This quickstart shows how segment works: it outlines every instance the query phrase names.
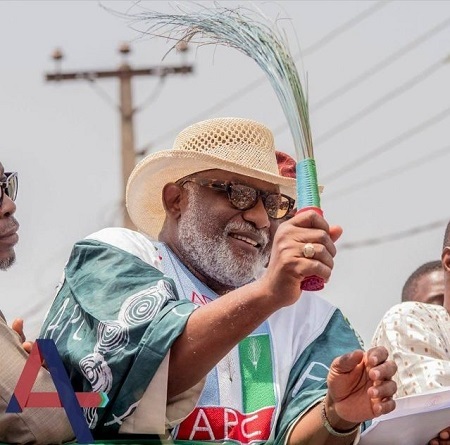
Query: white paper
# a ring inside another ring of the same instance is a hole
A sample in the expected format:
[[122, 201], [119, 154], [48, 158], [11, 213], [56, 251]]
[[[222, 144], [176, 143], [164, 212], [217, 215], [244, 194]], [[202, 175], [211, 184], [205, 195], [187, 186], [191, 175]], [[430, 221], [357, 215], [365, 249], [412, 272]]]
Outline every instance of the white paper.
[[425, 445], [443, 429], [450, 426], [450, 388], [445, 388], [422, 394], [404, 397], [396, 399], [397, 406], [393, 412], [375, 419], [372, 424], [362, 435], [359, 444], [362, 445]]

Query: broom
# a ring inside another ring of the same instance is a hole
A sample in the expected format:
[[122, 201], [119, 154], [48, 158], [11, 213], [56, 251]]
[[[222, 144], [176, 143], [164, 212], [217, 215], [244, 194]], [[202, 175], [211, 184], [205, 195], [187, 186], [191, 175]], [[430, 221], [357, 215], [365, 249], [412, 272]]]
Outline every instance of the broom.
[[[309, 119], [308, 99], [302, 86], [295, 64], [285, 40], [261, 14], [242, 7], [234, 9], [217, 6], [213, 8], [204, 7], [194, 12], [185, 12], [180, 10], [180, 14], [172, 14], [148, 11], [138, 14], [139, 21], [144, 21], [148, 27], [146, 33], [173, 39], [177, 42], [188, 42], [198, 35], [199, 39], [198, 44], [218, 44], [232, 47], [252, 58], [266, 74], [278, 98], [288, 123], [293, 139], [297, 162], [297, 207], [299, 212], [311, 209], [322, 215], [317, 177]], [[321, 290], [324, 286], [323, 278], [311, 276], [302, 281], [301, 288], [305, 290]]]

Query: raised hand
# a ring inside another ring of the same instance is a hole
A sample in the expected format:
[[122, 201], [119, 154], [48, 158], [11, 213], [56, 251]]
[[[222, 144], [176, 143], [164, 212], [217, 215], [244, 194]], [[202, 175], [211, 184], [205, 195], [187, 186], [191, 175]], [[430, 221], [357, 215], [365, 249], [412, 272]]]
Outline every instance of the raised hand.
[[[325, 219], [313, 211], [305, 211], [294, 216], [280, 225], [277, 230], [275, 235], [271, 253], [271, 257], [263, 281], [268, 293], [273, 293], [276, 298], [283, 298], [282, 306], [287, 306], [294, 303], [300, 296], [300, 284], [306, 277], [317, 276], [328, 281], [334, 266], [334, 257], [336, 253], [335, 241], [340, 237], [342, 230], [339, 226], [329, 226]], [[306, 257], [304, 253], [305, 244], [312, 244], [315, 253], [310, 257]]]
[[388, 351], [383, 347], [376, 347], [365, 352], [357, 350], [339, 357], [333, 361], [327, 378], [328, 388], [328, 398], [337, 416], [345, 421], [356, 423], [371, 419], [390, 412], [396, 407], [393, 397], [396, 391], [396, 384], [392, 379], [397, 369], [396, 363], [388, 359]]

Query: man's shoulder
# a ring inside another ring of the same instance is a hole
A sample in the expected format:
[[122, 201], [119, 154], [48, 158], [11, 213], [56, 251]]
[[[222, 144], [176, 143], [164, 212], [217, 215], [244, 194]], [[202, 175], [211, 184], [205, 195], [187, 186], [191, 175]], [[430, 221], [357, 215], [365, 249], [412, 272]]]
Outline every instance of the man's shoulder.
[[145, 235], [137, 231], [121, 227], [107, 227], [109, 228], [104, 228], [85, 237], [85, 239], [89, 239], [94, 240], [105, 242], [112, 244], [126, 240], [134, 241], [138, 241], [142, 243], [146, 243], [153, 244], [151, 240]]
[[412, 335], [423, 337], [425, 332], [433, 332], [437, 335], [440, 335], [442, 329], [449, 325], [450, 317], [445, 308], [441, 306], [419, 302], [402, 302], [390, 308], [384, 315], [380, 321], [373, 335], [372, 342], [373, 346], [380, 345], [387, 346], [391, 344], [396, 344], [401, 341], [406, 340]]
[[79, 243], [91, 242], [95, 242], [114, 247], [135, 256], [154, 267], [161, 269], [161, 262], [159, 254], [154, 241], [150, 240], [146, 235], [136, 231], [119, 227], [111, 227], [103, 229], [88, 236], [82, 241]]
[[397, 304], [391, 307], [383, 316], [382, 321], [390, 321], [394, 320], [398, 322], [409, 319], [425, 322], [430, 319], [438, 320], [442, 318], [448, 320], [449, 316], [446, 310], [443, 306], [413, 301], [408, 301]]

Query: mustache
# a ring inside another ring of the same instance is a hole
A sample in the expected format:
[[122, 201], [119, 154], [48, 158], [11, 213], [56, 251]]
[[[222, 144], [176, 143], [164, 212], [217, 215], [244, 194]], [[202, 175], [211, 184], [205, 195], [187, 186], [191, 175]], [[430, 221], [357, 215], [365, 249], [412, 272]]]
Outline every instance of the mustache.
[[0, 232], [0, 234], [4, 234], [10, 232], [14, 230], [18, 230], [19, 226], [20, 226], [17, 220], [14, 216], [10, 216], [7, 221], [6, 225], [4, 226]]
[[226, 236], [231, 232], [245, 232], [253, 234], [257, 239], [258, 242], [263, 249], [269, 244], [270, 238], [268, 231], [264, 230], [260, 230], [256, 229], [253, 225], [244, 221], [241, 222], [231, 221], [226, 226], [224, 231]]

